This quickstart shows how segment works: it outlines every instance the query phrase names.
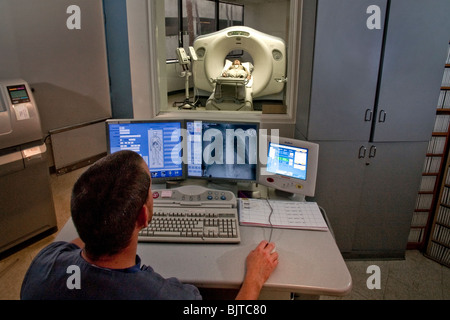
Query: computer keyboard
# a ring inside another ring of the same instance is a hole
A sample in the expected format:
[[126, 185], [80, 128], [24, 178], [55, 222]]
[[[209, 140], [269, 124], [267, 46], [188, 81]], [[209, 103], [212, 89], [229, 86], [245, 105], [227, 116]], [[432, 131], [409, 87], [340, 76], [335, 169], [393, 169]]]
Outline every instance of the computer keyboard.
[[236, 201], [234, 194], [228, 191], [210, 189], [198, 186], [184, 186], [180, 188], [156, 190], [153, 191], [154, 202], [153, 217], [150, 225], [140, 231], [138, 239], [141, 242], [167, 242], [190, 243], [240, 243], [240, 238], [238, 216]]
[[185, 208], [154, 208], [154, 215], [150, 225], [139, 232], [139, 241], [162, 242], [222, 243], [237, 243], [240, 241], [236, 208], [217, 208], [212, 210]]

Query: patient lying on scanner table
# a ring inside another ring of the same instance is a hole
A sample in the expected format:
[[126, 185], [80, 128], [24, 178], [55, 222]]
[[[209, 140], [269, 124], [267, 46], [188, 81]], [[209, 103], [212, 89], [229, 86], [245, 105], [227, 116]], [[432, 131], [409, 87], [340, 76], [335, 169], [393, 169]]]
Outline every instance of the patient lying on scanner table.
[[249, 81], [251, 77], [251, 73], [241, 64], [240, 60], [236, 59], [230, 67], [225, 71], [222, 74], [223, 77], [245, 78]]
[[[247, 111], [253, 111], [253, 101], [256, 97], [261, 100], [272, 99], [278, 100], [283, 98], [286, 79], [286, 64], [287, 58], [285, 42], [282, 38], [276, 37], [245, 26], [233, 26], [208, 34], [200, 35], [194, 40], [193, 47], [198, 54], [197, 60], [193, 61], [193, 75], [194, 86], [204, 93], [210, 94], [205, 105], [206, 110]], [[238, 57], [237, 52], [243, 52]], [[239, 49], [235, 46], [239, 42]], [[240, 62], [235, 61], [237, 58]]]
[[253, 80], [252, 75], [253, 65], [249, 62], [241, 63], [240, 59], [235, 59], [234, 61], [226, 60], [223, 69], [217, 78], [212, 81], [215, 83], [214, 91], [206, 104], [206, 109], [221, 110], [232, 110], [236, 111], [241, 110], [245, 110], [249, 111], [253, 109], [252, 102], [252, 88]]

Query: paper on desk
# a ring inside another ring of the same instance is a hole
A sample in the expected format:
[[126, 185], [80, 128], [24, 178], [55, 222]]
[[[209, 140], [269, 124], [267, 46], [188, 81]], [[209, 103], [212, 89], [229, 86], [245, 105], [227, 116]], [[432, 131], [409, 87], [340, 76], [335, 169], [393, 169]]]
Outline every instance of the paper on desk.
[[[327, 231], [328, 227], [316, 202], [305, 202], [289, 201], [275, 200], [255, 199], [239, 198], [239, 213], [240, 223], [243, 225], [268, 226], [279, 228], [303, 229], [312, 230], [318, 230]], [[271, 210], [272, 206], [273, 212], [269, 222], [269, 217]], [[270, 202], [270, 207], [268, 203]]]

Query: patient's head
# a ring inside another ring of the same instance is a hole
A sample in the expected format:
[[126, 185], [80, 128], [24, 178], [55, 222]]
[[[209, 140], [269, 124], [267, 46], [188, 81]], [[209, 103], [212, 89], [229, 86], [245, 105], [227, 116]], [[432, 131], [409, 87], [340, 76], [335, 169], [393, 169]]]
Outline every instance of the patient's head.
[[240, 65], [241, 64], [240, 60], [236, 59], [235, 59], [233, 63], [233, 65]]

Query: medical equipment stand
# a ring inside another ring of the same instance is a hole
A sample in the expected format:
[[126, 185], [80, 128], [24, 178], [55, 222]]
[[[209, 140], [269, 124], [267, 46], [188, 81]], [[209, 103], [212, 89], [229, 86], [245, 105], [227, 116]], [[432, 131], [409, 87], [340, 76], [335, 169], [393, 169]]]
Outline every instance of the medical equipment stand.
[[[189, 78], [192, 74], [187, 67], [187, 70], [183, 71], [182, 74], [185, 78], [185, 100], [181, 102], [174, 102], [173, 105], [174, 107], [178, 106], [178, 109], [194, 109], [198, 106], [194, 103], [190, 101], [189, 88]], [[183, 69], [184, 67], [186, 65], [183, 65]]]
[[[190, 61], [190, 57], [188, 56], [183, 48], [177, 48], [176, 51], [178, 58], [179, 63], [183, 66], [183, 71], [181, 75], [185, 77], [185, 100], [181, 102], [174, 102], [172, 107], [176, 107], [178, 104], [178, 109], [194, 109], [198, 106], [194, 103], [190, 101], [189, 90], [189, 78], [192, 74], [189, 69]], [[191, 52], [192, 56], [194, 54], [190, 47]], [[195, 55], [192, 59], [196, 59]]]

